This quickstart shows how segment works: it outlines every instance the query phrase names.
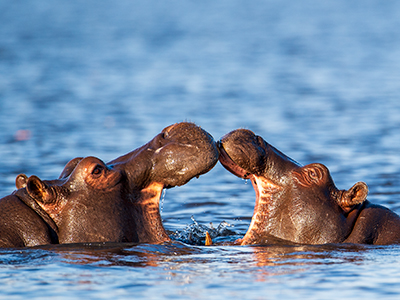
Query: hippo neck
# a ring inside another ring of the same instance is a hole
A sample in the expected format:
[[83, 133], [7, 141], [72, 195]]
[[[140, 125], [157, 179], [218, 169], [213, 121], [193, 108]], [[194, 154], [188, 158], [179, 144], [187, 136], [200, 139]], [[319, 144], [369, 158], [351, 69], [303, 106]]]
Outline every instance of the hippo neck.
[[158, 243], [166, 241], [170, 239], [165, 230], [163, 226], [159, 209], [159, 203], [162, 191], [163, 191], [164, 185], [160, 183], [152, 183], [142, 190], [141, 189], [140, 198], [135, 201], [134, 210], [135, 221], [136, 229], [138, 236], [139, 242]]
[[251, 175], [250, 179], [253, 185], [256, 195], [256, 201], [254, 211], [249, 228], [246, 233], [242, 241], [242, 244], [250, 244], [254, 241], [258, 240], [259, 235], [263, 232], [268, 232], [268, 229], [271, 215], [274, 205], [274, 198], [275, 194], [281, 190], [281, 187], [268, 180], [262, 176]]
[[53, 220], [40, 206], [27, 192], [25, 188], [21, 189], [19, 189], [13, 193], [16, 196], [24, 203], [39, 215], [47, 225], [49, 229], [51, 237], [52, 242], [54, 243], [58, 243], [58, 235], [59, 231], [57, 226]]

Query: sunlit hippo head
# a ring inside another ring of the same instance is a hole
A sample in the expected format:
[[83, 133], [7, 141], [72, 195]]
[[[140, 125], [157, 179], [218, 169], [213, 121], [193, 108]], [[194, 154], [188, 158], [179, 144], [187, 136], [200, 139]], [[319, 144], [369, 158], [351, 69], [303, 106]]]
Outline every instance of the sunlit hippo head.
[[183, 122], [171, 125], [165, 128], [148, 143], [137, 149], [108, 163], [117, 169], [123, 170], [127, 176], [132, 189], [142, 188], [150, 183], [156, 183], [166, 188], [184, 185], [191, 179], [207, 172], [217, 163], [219, 154], [218, 148], [211, 135], [201, 128], [193, 123]]
[[358, 213], [357, 208], [366, 200], [368, 189], [365, 183], [359, 182], [347, 190], [339, 190], [335, 185], [327, 168], [323, 165], [317, 163], [303, 166], [288, 157], [249, 130], [239, 129], [226, 134], [220, 141], [220, 161], [225, 168], [237, 176], [251, 180], [256, 194], [256, 203], [250, 226], [241, 244], [266, 243], [269, 236], [291, 242], [307, 244], [336, 243], [343, 242], [352, 232]]
[[197, 177], [209, 171], [218, 161], [219, 151], [211, 135], [193, 123], [182, 122], [172, 125], [164, 129], [149, 142], [141, 147], [106, 164], [96, 157], [76, 158], [68, 163], [57, 180], [42, 180], [35, 176], [28, 177], [22, 174], [16, 178], [17, 191], [13, 194], [40, 214], [47, 224], [54, 222], [51, 226], [57, 234], [59, 243], [104, 242], [143, 242], [156, 243], [170, 240], [162, 224], [159, 209], [159, 201], [163, 189], [185, 184], [194, 177]]
[[123, 221], [129, 220], [129, 214], [125, 208], [129, 203], [124, 196], [124, 174], [118, 170], [112, 169], [99, 159], [95, 157], [76, 158], [65, 166], [64, 172], [73, 166], [67, 177], [61, 177], [57, 180], [42, 180], [33, 174], [28, 178], [22, 174], [16, 177], [16, 184], [19, 189], [15, 194], [25, 202], [31, 202], [33, 199], [55, 224], [59, 242], [63, 243], [101, 241], [128, 241], [136, 236], [136, 232], [131, 228], [121, 226]]

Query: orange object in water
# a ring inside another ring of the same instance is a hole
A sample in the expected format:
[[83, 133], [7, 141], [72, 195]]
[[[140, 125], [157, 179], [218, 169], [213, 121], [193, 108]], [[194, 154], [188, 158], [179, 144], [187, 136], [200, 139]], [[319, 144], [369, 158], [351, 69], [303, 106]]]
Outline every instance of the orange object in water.
[[212, 239], [208, 231], [206, 232], [205, 245], [206, 246], [211, 246], [212, 244]]

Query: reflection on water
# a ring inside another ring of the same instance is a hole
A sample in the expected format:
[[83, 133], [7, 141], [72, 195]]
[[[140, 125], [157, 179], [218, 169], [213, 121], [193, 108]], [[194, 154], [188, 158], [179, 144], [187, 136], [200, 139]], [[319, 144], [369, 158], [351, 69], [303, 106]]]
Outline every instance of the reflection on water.
[[[88, 289], [98, 289], [97, 285], [115, 278], [122, 280], [121, 284], [131, 290], [138, 282], [146, 282], [145, 285], [154, 285], [150, 282], [155, 278], [165, 284], [169, 282], [182, 285], [195, 284], [214, 284], [221, 287], [228, 282], [234, 283], [238, 280], [273, 283], [301, 278], [305, 279], [306, 274], [326, 271], [323, 276], [333, 279], [346, 270], [353, 273], [358, 269], [362, 269], [368, 263], [374, 263], [375, 252], [386, 257], [399, 248], [346, 245], [296, 246], [277, 245], [257, 247], [225, 246], [191, 246], [176, 242], [159, 245], [142, 245], [106, 243], [79, 245], [59, 245], [39, 247], [35, 249], [3, 250], [0, 254], [0, 267], [4, 276], [8, 273], [12, 278], [17, 270], [27, 272], [26, 283], [34, 284], [34, 279], [30, 273], [41, 274], [42, 283], [46, 285], [52, 283], [62, 290], [71, 284], [77, 284], [81, 287], [86, 285]], [[56, 284], [51, 278], [54, 274], [58, 279]], [[400, 259], [397, 254], [395, 260]]]
[[[369, 246], [353, 245], [334, 245], [300, 246], [276, 245], [252, 247], [236, 246], [191, 246], [178, 242], [171, 242], [160, 245], [112, 243], [71, 244], [61, 245], [49, 245], [37, 247], [31, 249], [11, 250], [1, 250], [0, 255], [0, 265], [12, 265], [16, 267], [39, 266], [48, 261], [96, 267], [154, 267], [161, 266], [166, 263], [176, 263], [175, 269], [180, 265], [186, 267], [188, 263], [206, 264], [218, 261], [222, 263], [237, 264], [243, 265], [243, 256], [251, 256], [248, 267], [279, 267], [278, 270], [282, 270], [281, 266], [308, 266], [316, 264], [330, 264], [353, 263], [361, 262], [366, 253], [373, 248]], [[296, 268], [297, 272], [302, 270]]]
[[363, 259], [363, 254], [367, 251], [367, 247], [356, 245], [326, 245], [310, 246], [306, 245], [304, 246], [276, 246], [256, 247], [254, 254], [258, 266], [307, 266], [317, 264], [321, 264], [326, 265], [330, 264], [353, 263], [361, 262]]
[[[357, 290], [352, 291], [348, 281], [356, 285], [369, 286], [368, 279], [376, 286], [376, 278], [383, 281], [381, 277], [390, 264], [398, 264], [400, 260], [399, 247], [387, 247], [344, 245], [299, 246], [278, 245], [257, 247], [245, 246], [191, 246], [177, 242], [153, 245], [116, 244], [112, 243], [60, 245], [38, 247], [34, 249], [6, 250], [0, 251], [0, 279], [4, 284], [2, 294], [7, 295], [24, 294], [28, 292], [45, 292], [50, 296], [62, 296], [62, 291], [69, 291], [68, 295], [102, 297], [113, 295], [117, 290], [119, 297], [127, 297], [133, 293], [139, 297], [145, 297], [150, 290], [160, 296], [166, 297], [178, 294], [183, 298], [193, 296], [193, 291], [198, 289], [201, 296], [210, 294], [210, 299], [220, 299], [228, 296], [258, 298], [260, 290], [268, 290], [271, 297], [276, 297], [278, 294], [297, 297], [304, 296], [311, 292], [321, 296], [325, 286], [329, 290], [335, 290], [337, 285], [345, 281], [343, 291], [337, 291], [338, 295], [357, 296]], [[15, 292], [16, 287], [24, 288], [24, 292]], [[24, 282], [18, 279], [22, 271], [24, 275]], [[390, 286], [389, 290], [398, 291], [398, 287]], [[392, 274], [393, 281], [399, 276]], [[374, 272], [367, 272], [370, 268], [374, 268]], [[380, 294], [377, 288], [374, 293]], [[296, 289], [298, 294], [292, 294]]]

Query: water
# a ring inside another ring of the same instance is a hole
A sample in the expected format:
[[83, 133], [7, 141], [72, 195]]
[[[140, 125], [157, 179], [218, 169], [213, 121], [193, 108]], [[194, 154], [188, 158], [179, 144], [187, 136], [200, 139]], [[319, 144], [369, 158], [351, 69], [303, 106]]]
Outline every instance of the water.
[[[57, 177], [67, 161], [74, 157], [92, 155], [108, 161], [145, 143], [166, 126], [184, 120], [193, 121], [208, 131], [217, 139], [235, 128], [249, 128], [301, 164], [319, 162], [328, 166], [338, 187], [346, 190], [357, 181], [367, 181], [370, 191], [369, 200], [386, 206], [400, 214], [400, 34], [400, 4], [395, 1], [323, 1], [200, 1], [85, 1], [4, 1], [0, 2], [0, 190], [2, 196], [13, 192], [15, 176], [21, 172], [47, 179]], [[248, 247], [216, 245], [208, 247], [175, 241], [164, 245], [77, 245], [16, 250], [0, 250], [0, 298], [17, 299], [50, 297], [56, 299], [82, 298], [211, 299], [322, 299], [399, 298], [399, 246], [378, 247], [349, 245]], [[254, 192], [251, 186], [217, 165], [213, 170], [181, 187], [167, 190], [161, 216], [168, 231], [182, 233], [193, 223], [192, 216], [199, 225], [216, 227], [225, 220], [234, 232], [221, 240], [245, 235], [254, 207]]]
[[182, 242], [186, 244], [197, 245], [205, 245], [206, 235], [208, 233], [213, 243], [229, 245], [235, 244], [236, 240], [242, 237], [242, 236], [233, 230], [233, 226], [225, 221], [222, 221], [216, 228], [211, 222], [209, 225], [199, 224], [192, 215], [191, 220], [192, 218], [193, 223], [188, 225], [182, 230], [178, 230], [170, 235], [172, 240]]

